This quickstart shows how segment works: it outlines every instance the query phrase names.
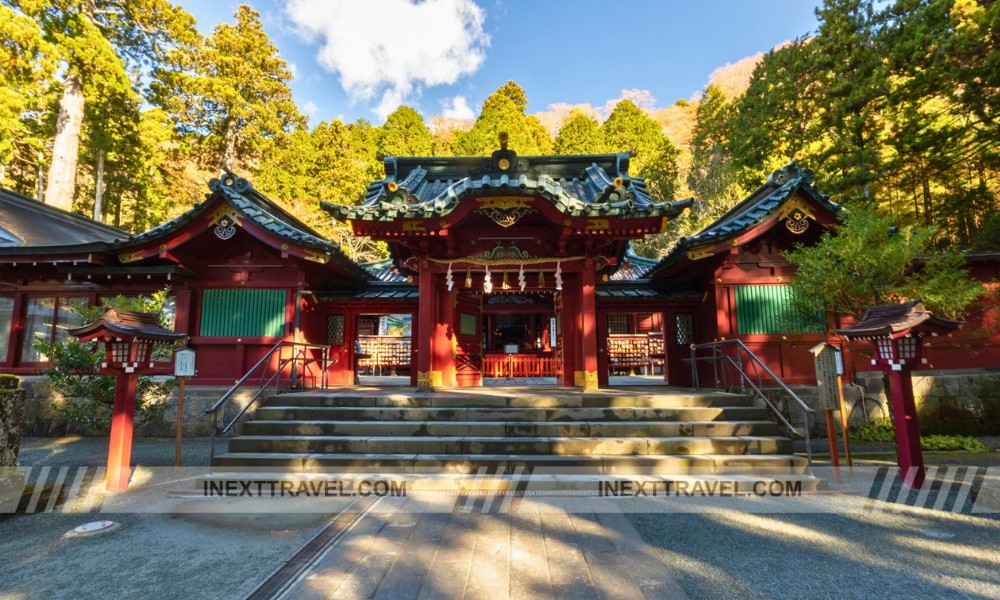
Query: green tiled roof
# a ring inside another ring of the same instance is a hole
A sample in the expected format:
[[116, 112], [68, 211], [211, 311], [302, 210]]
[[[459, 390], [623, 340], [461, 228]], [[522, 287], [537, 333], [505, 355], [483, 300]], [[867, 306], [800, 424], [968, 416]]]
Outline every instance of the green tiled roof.
[[518, 194], [540, 195], [551, 201], [558, 210], [570, 216], [581, 217], [617, 216], [624, 217], [674, 217], [691, 204], [691, 199], [672, 202], [656, 202], [650, 195], [644, 179], [628, 174], [629, 153], [598, 155], [518, 157], [513, 154], [508, 170], [501, 170], [492, 157], [384, 157], [386, 177], [370, 184], [360, 207], [323, 203], [322, 207], [339, 220], [387, 221], [399, 218], [429, 218], [447, 215], [467, 196]]
[[814, 175], [812, 171], [800, 168], [796, 163], [790, 164], [772, 173], [764, 184], [753, 193], [700, 232], [692, 236], [681, 238], [666, 256], [655, 266], [646, 273], [644, 277], [651, 277], [682, 259], [688, 250], [701, 246], [713, 244], [733, 238], [751, 229], [776, 212], [790, 198], [797, 193], [802, 193], [822, 207], [835, 214], [839, 213], [842, 209], [840, 205], [829, 200], [828, 196], [819, 193], [813, 185]]
[[249, 181], [228, 173], [221, 179], [212, 179], [209, 184], [210, 193], [206, 195], [206, 200], [176, 218], [150, 230], [134, 236], [127, 242], [120, 245], [117, 249], [139, 246], [177, 231], [207, 211], [212, 204], [211, 200], [220, 195], [244, 217], [281, 239], [303, 247], [325, 252], [335, 261], [364, 278], [371, 277], [369, 271], [360, 267], [343, 253], [339, 245], [323, 238], [316, 232], [262, 194], [254, 189]]

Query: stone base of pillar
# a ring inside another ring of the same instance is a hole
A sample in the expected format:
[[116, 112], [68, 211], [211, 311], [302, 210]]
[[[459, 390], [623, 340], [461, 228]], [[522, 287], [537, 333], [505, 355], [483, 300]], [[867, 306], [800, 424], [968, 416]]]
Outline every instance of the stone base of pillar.
[[417, 372], [417, 391], [431, 391], [435, 388], [443, 387], [443, 375], [441, 371], [431, 371], [427, 372]]
[[598, 375], [598, 371], [574, 371], [574, 386], [583, 388], [585, 390], [594, 390], [599, 389]]

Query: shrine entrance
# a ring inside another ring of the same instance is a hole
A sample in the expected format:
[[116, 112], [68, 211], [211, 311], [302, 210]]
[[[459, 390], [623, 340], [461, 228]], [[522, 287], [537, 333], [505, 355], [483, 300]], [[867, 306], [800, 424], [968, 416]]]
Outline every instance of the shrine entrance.
[[559, 343], [554, 291], [536, 291], [529, 293], [495, 293], [483, 298], [483, 370], [484, 384], [543, 384], [555, 385], [559, 372], [558, 356]]
[[542, 376], [561, 386], [596, 389], [601, 379], [596, 300], [596, 283], [605, 281], [621, 267], [629, 241], [664, 231], [665, 223], [690, 205], [690, 201], [658, 202], [651, 198], [643, 180], [628, 173], [630, 153], [578, 156], [521, 156], [507, 147], [507, 134], [500, 134], [500, 149], [488, 157], [384, 157], [386, 178], [371, 184], [362, 205], [322, 205], [333, 217], [350, 223], [354, 233], [387, 243], [394, 266], [419, 288], [413, 355], [416, 388], [425, 392], [440, 387], [483, 385], [485, 379]]

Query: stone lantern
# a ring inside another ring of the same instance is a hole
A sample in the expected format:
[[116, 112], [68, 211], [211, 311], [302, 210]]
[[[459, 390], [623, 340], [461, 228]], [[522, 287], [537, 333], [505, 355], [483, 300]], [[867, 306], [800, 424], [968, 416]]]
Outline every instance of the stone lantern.
[[875, 357], [871, 362], [874, 369], [888, 372], [899, 467], [905, 484], [913, 488], [921, 488], [925, 475], [920, 440], [920, 435], [912, 387], [911, 371], [926, 368], [927, 361], [923, 354], [923, 338], [951, 333], [960, 326], [962, 322], [945, 319], [934, 315], [925, 309], [922, 299], [894, 305], [869, 307], [859, 322], [836, 331], [850, 340], [867, 340], [875, 347]]
[[153, 372], [152, 351], [155, 343], [172, 343], [186, 336], [182, 333], [176, 333], [159, 326], [158, 315], [117, 309], [108, 309], [97, 321], [68, 331], [82, 342], [97, 341], [104, 343], [106, 355], [99, 372], [116, 376], [109, 451], [105, 482], [107, 491], [117, 493], [127, 489], [130, 475], [130, 464], [137, 377], [140, 374]]

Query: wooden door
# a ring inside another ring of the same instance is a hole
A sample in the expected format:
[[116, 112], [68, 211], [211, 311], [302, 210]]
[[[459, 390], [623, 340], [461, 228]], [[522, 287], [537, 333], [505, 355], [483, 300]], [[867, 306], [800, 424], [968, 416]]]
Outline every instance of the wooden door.
[[482, 349], [483, 343], [482, 337], [483, 333], [481, 298], [463, 290], [458, 293], [454, 327], [456, 334], [456, 376], [458, 385], [462, 387], [482, 385], [483, 353]]

